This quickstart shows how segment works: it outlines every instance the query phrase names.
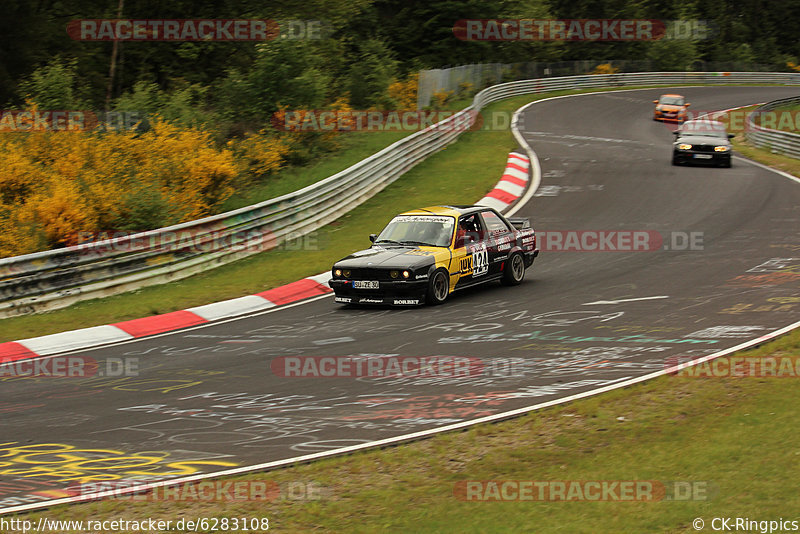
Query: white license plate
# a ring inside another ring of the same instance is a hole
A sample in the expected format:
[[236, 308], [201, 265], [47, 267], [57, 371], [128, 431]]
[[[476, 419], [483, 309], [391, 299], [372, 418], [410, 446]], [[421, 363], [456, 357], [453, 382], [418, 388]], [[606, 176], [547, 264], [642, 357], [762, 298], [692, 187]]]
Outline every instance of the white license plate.
[[379, 281], [360, 281], [356, 280], [358, 281], [353, 281], [353, 287], [357, 289], [379, 289]]
[[711, 159], [712, 157], [711, 155], [707, 154], [695, 154], [692, 156], [696, 159]]

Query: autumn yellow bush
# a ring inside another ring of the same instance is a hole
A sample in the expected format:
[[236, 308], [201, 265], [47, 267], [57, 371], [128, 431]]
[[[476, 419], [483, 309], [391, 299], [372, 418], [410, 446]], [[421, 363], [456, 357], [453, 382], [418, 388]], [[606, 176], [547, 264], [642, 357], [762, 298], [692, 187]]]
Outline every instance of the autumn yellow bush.
[[596, 75], [599, 74], [614, 74], [619, 72], [619, 67], [614, 67], [609, 63], [603, 63], [605, 64], [600, 64], [596, 66], [592, 73]]
[[244, 138], [229, 141], [228, 146], [233, 150], [237, 157], [249, 170], [253, 175], [264, 175], [269, 174], [281, 168], [284, 163], [284, 159], [291, 150], [285, 141], [275, 136], [270, 135], [264, 129], [256, 134], [246, 134]]
[[450, 100], [454, 96], [454, 91], [438, 90], [432, 94], [434, 104], [437, 109], [443, 109]]
[[396, 102], [398, 109], [407, 110], [415, 110], [417, 107], [417, 97], [419, 74], [414, 72], [404, 80], [395, 81], [388, 86], [388, 96]]
[[[212, 132], [196, 127], [183, 126], [154, 117], [145, 131], [99, 130], [97, 120], [85, 122], [91, 128], [31, 128], [37, 121], [19, 118], [37, 111], [34, 103], [15, 117], [4, 115], [0, 121], [0, 225], [0, 258], [77, 244], [94, 235], [108, 236], [119, 232], [143, 231], [200, 218], [215, 213], [236, 188], [274, 173], [288, 163], [304, 163], [320, 152], [336, 148], [341, 130], [353, 130], [353, 116], [348, 94], [344, 94], [326, 106], [325, 111], [335, 110], [332, 128], [310, 131], [288, 128], [265, 129], [219, 144]], [[393, 84], [394, 98], [406, 109], [416, 108], [417, 75]], [[273, 125], [284, 120], [285, 110], [275, 114]]]
[[458, 88], [458, 95], [461, 97], [471, 97], [474, 92], [474, 83], [464, 81], [464, 82], [459, 83]]
[[[5, 162], [0, 171], [0, 256], [17, 255], [55, 247], [77, 244], [79, 236], [91, 232], [125, 230], [130, 231], [143, 230], [190, 220], [211, 214], [233, 193], [235, 179], [245, 166], [234, 155], [232, 149], [216, 147], [210, 134], [199, 129], [181, 127], [156, 119], [147, 132], [55, 131], [3, 132], [0, 136], [0, 157]], [[273, 155], [264, 153], [259, 165], [272, 169], [279, 165]], [[280, 147], [261, 143], [257, 139], [253, 144], [281, 154]]]

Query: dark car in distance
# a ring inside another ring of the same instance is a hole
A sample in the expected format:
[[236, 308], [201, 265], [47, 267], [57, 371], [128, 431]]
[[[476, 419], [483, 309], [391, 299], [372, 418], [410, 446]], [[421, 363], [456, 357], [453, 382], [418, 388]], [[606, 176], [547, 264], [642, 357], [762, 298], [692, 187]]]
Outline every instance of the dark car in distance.
[[696, 119], [683, 123], [679, 129], [674, 132], [675, 138], [673, 144], [672, 165], [695, 164], [713, 165], [724, 167], [731, 167], [732, 147], [729, 139], [735, 134], [728, 134], [723, 123], [708, 119]]

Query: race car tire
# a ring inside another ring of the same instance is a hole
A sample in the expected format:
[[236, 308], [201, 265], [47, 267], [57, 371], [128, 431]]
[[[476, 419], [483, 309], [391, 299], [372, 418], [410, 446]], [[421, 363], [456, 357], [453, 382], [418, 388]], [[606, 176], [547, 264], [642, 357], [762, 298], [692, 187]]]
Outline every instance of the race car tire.
[[429, 281], [426, 302], [430, 305], [437, 305], [441, 304], [446, 300], [449, 293], [449, 277], [447, 273], [444, 269], [439, 269], [433, 273]]
[[523, 280], [525, 273], [525, 267], [523, 255], [518, 252], [514, 252], [509, 258], [505, 264], [501, 281], [502, 285], [510, 286], [519, 285]]

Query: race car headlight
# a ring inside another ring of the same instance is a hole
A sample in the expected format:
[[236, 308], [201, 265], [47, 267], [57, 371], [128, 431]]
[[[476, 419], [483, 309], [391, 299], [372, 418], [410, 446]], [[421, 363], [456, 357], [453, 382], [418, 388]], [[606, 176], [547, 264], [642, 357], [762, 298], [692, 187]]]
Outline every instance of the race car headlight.
[[342, 273], [345, 278], [349, 278], [351, 274], [351, 271], [349, 270], [343, 270]]
[[342, 275], [342, 273], [341, 269], [335, 269], [334, 272], [334, 276], [339, 277], [343, 276]]
[[394, 279], [398, 278], [399, 274], [399, 271], [393, 270], [394, 271], [390, 271], [390, 277]]
[[678, 149], [681, 150], [689, 150], [693, 147], [692, 146], [691, 144], [687, 144], [683, 143], [678, 145]]
[[410, 272], [408, 270], [404, 270], [402, 273], [403, 278], [408, 279], [410, 276]]
[[726, 146], [715, 146], [715, 152], [726, 152], [730, 150], [730, 147]]

